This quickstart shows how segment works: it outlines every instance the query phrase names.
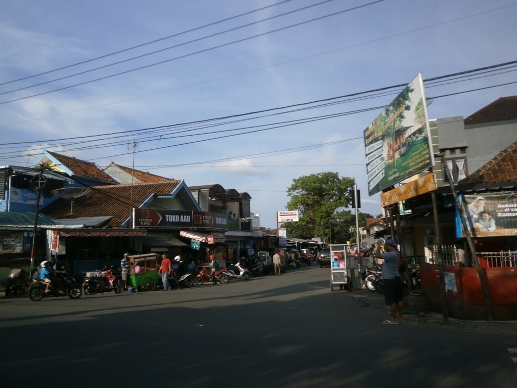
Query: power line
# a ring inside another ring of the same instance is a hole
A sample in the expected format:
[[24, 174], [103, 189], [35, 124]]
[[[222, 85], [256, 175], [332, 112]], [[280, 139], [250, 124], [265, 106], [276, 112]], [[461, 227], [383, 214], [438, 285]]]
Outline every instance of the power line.
[[[173, 61], [225, 47], [263, 36], [282, 31], [312, 22], [317, 21], [371, 5], [384, 1], [385, 0], [376, 0], [376, 1], [366, 4], [354, 7], [315, 18], [276, 29], [267, 32], [254, 35], [229, 42], [172, 58], [120, 72], [91, 80], [59, 88], [52, 90], [18, 98], [0, 102], [0, 105], [27, 99], [60, 91], [115, 77], [121, 75], [130, 73]], [[71, 77], [76, 75], [72, 75], [34, 85], [27, 88], [44, 84]], [[111, 65], [106, 65], [80, 73], [75, 74], [77, 75], [82, 74], [96, 70], [98, 70]], [[13, 90], [1, 93], [0, 94], [5, 94], [25, 89], [24, 87], [19, 89]], [[192, 42], [200, 40], [205, 38], [200, 38], [190, 42]], [[126, 62], [124, 60], [118, 63]], [[182, 44], [173, 47], [181, 46]]]

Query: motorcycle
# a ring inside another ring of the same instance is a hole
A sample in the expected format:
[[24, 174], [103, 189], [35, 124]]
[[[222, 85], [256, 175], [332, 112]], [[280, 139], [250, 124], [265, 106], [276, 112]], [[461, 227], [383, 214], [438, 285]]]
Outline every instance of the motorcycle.
[[248, 269], [243, 267], [240, 262], [239, 262], [234, 265], [227, 268], [227, 273], [229, 280], [235, 280], [242, 279], [249, 280], [250, 273]]
[[376, 265], [372, 268], [368, 268], [366, 271], [365, 284], [367, 289], [371, 291], [380, 293], [384, 293], [384, 285], [382, 277], [381, 267]]
[[118, 283], [118, 278], [114, 275], [113, 275], [111, 270], [105, 270], [102, 277], [94, 277], [86, 276], [83, 278], [84, 280], [82, 287], [86, 295], [93, 295], [99, 293], [109, 292], [113, 291], [116, 293], [122, 293]]
[[63, 281], [62, 285], [58, 288], [53, 285], [50, 286], [50, 291], [46, 293], [47, 285], [44, 281], [38, 280], [34, 280], [28, 290], [28, 297], [33, 301], [38, 301], [48, 297], [62, 297], [67, 296], [72, 299], [79, 299], [82, 295], [82, 289], [80, 284], [70, 275], [66, 273], [56, 275]]
[[219, 278], [215, 274], [213, 280], [210, 272], [211, 268], [206, 266], [205, 266], [199, 271], [194, 280], [196, 285], [202, 285], [206, 282], [210, 282], [211, 280], [215, 285], [220, 278], [221, 274], [227, 274], [223, 271], [217, 271], [220, 272]]

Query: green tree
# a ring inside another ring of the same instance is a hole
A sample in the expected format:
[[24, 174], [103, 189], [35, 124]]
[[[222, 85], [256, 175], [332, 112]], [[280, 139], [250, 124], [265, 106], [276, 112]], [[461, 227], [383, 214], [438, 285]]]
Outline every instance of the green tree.
[[[346, 177], [340, 178], [337, 172], [323, 172], [293, 179], [293, 184], [287, 189], [287, 194], [291, 198], [287, 205], [287, 210], [299, 210], [300, 222], [286, 223], [287, 232], [289, 237], [308, 239], [315, 237], [321, 237], [329, 241], [331, 227], [331, 223], [340, 218], [338, 215], [345, 208], [349, 206], [355, 182], [354, 179]], [[336, 222], [335, 226], [337, 233], [344, 231], [345, 227]], [[342, 218], [348, 218], [343, 215]]]

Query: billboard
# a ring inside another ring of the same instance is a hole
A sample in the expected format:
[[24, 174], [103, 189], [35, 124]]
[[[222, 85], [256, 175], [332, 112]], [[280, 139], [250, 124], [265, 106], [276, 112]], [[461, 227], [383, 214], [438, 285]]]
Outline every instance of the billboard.
[[[461, 196], [466, 212], [468, 222], [468, 226], [473, 236], [480, 237], [511, 236], [517, 236], [517, 194], [513, 192], [501, 192], [497, 193], [485, 193], [482, 195], [477, 194]], [[456, 234], [458, 238], [465, 237], [465, 233], [462, 227], [460, 216], [458, 210], [456, 213]]]
[[177, 228], [204, 228], [213, 230], [217, 229], [226, 231], [228, 228], [228, 220], [226, 215], [209, 212], [180, 210], [166, 210], [133, 208], [133, 228], [143, 227], [150, 228], [156, 227]]
[[434, 162], [431, 145], [431, 140], [423, 85], [421, 73], [410, 83], [402, 91], [367, 128], [364, 132], [365, 153], [367, 170], [369, 195], [373, 195], [433, 166]]
[[298, 210], [294, 211], [281, 211], [277, 212], [277, 223], [294, 222], [299, 221], [299, 215]]

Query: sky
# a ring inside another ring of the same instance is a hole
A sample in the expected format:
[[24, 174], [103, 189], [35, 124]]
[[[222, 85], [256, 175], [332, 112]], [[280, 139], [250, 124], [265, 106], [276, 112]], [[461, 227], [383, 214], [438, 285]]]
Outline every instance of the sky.
[[102, 169], [112, 162], [170, 178], [183, 180], [190, 186], [215, 184], [251, 194], [251, 211], [260, 215], [261, 226], [276, 228], [276, 212], [288, 209], [287, 188], [299, 177], [330, 171], [355, 179], [361, 194], [362, 212], [377, 215], [381, 213], [379, 194], [368, 196], [363, 132], [399, 92], [421, 72], [424, 82], [429, 119], [470, 115], [498, 98], [517, 94], [517, 78], [514, 66], [438, 81], [433, 78], [517, 61], [517, 1], [513, 0], [332, 0], [217, 0], [101, 0], [78, 1], [58, 0], [3, 0], [0, 4], [0, 134], [0, 165], [26, 166], [44, 149], [96, 163]]

